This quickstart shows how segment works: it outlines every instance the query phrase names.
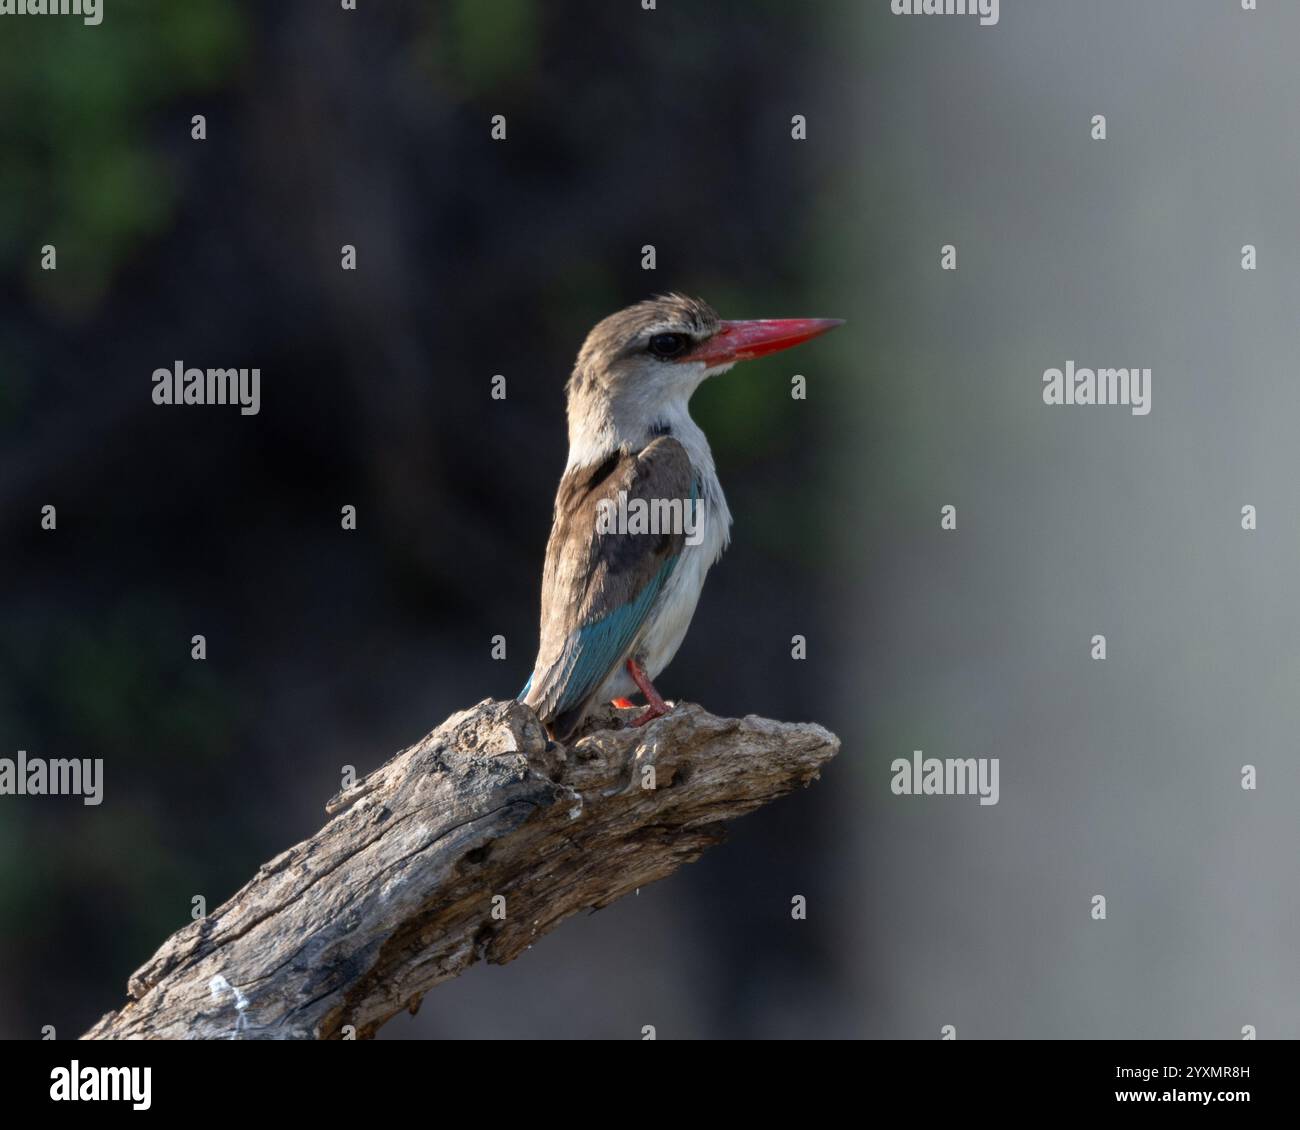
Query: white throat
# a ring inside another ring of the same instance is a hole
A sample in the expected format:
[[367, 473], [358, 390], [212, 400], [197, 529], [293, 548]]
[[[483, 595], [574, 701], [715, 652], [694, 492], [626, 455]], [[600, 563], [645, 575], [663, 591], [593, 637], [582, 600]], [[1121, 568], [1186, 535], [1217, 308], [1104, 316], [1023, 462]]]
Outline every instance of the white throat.
[[598, 463], [616, 449], [638, 451], [659, 434], [670, 434], [681, 442], [694, 466], [708, 477], [714, 476], [714, 463], [705, 435], [689, 414], [689, 401], [699, 384], [708, 377], [727, 371], [733, 364], [729, 363], [708, 369], [698, 365], [682, 367], [684, 380], [665, 396], [662, 388], [625, 392], [617, 397], [584, 397], [581, 402], [569, 404], [569, 455], [565, 471]]

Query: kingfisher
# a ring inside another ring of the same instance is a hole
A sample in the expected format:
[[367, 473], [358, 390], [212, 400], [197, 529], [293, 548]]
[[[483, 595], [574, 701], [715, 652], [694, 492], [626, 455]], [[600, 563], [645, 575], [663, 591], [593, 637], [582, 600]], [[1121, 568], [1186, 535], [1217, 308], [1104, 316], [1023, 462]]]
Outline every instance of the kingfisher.
[[724, 321], [702, 300], [671, 293], [634, 304], [601, 320], [586, 337], [566, 387], [569, 453], [556, 496], [543, 573], [539, 647], [532, 674], [517, 698], [534, 710], [554, 740], [567, 742], [595, 704], [608, 700], [623, 708], [633, 705], [626, 697], [639, 691], [648, 705], [631, 723], [640, 726], [670, 711], [653, 682], [670, 663], [687, 633], [708, 571], [728, 545], [732, 519], [705, 434], [689, 415], [689, 399], [705, 379], [725, 372], [739, 362], [795, 346], [843, 324], [841, 320], [814, 318]]

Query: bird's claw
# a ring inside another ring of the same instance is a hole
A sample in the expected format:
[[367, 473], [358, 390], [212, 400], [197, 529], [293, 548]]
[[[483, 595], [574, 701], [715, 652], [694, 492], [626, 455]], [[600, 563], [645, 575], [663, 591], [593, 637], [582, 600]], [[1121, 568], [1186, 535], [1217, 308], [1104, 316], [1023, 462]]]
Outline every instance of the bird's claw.
[[659, 717], [669, 714], [673, 704], [662, 702], [650, 705], [643, 713], [630, 721], [629, 725], [633, 727], [640, 727]]

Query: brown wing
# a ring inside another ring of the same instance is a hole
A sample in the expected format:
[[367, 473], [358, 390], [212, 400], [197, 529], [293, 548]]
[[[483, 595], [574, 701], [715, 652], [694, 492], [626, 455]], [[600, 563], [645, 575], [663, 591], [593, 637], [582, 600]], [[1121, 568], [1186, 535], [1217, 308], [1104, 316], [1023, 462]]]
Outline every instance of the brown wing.
[[601, 532], [599, 525], [603, 505], [617, 508], [623, 491], [629, 505], [635, 500], [681, 500], [688, 505], [695, 475], [685, 450], [675, 438], [659, 436], [637, 454], [617, 452], [597, 466], [573, 469], [560, 482], [543, 577], [540, 646], [533, 674], [522, 698], [548, 723], [561, 714], [580, 717], [596, 691], [634, 645], [651, 607], [682, 549], [685, 536], [681, 529], [656, 533]]

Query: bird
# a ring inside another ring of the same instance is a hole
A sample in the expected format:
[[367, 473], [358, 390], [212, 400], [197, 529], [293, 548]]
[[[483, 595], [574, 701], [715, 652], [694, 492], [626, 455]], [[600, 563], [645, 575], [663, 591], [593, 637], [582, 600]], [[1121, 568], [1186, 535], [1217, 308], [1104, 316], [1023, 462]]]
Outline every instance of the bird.
[[688, 630], [708, 572], [729, 543], [732, 520], [706, 436], [689, 414], [689, 400], [702, 382], [744, 361], [798, 345], [843, 324], [841, 319], [811, 318], [723, 321], [705, 301], [674, 293], [643, 300], [604, 318], [587, 335], [567, 383], [568, 458], [557, 491], [543, 569], [539, 645], [533, 670], [517, 700], [532, 708], [553, 740], [567, 742], [594, 706], [606, 700], [626, 709], [629, 696], [639, 691], [648, 704], [631, 725], [644, 725], [671, 710], [653, 684], [675, 655]]

